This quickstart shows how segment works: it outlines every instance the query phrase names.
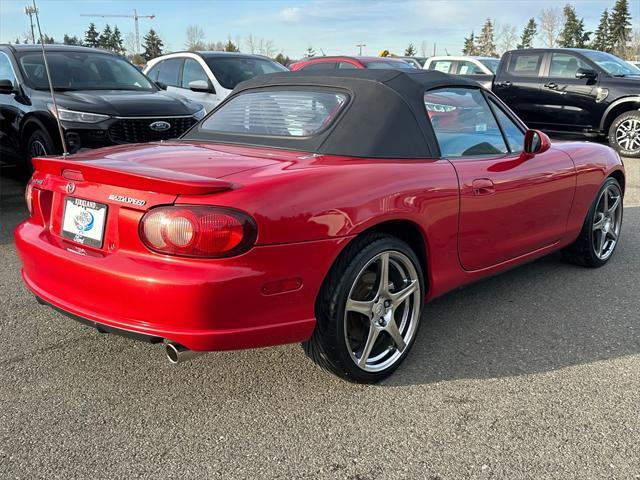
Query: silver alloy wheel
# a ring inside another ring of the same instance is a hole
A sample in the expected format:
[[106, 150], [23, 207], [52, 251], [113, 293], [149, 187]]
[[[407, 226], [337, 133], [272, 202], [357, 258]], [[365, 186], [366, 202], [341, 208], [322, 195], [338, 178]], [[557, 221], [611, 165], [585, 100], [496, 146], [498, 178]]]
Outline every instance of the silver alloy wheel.
[[44, 145], [40, 140], [35, 140], [31, 143], [30, 150], [30, 157], [32, 158], [40, 156], [44, 156], [48, 155], [48, 154]]
[[613, 252], [617, 243], [621, 228], [622, 218], [622, 196], [620, 188], [615, 184], [610, 184], [601, 194], [596, 205], [592, 227], [593, 233], [593, 246], [596, 256], [601, 260], [607, 260]]
[[630, 118], [620, 123], [616, 129], [615, 134], [616, 141], [624, 150], [631, 151], [640, 150], [640, 119], [634, 118]]
[[377, 372], [387, 369], [397, 362], [415, 335], [420, 318], [421, 295], [420, 280], [415, 267], [409, 258], [399, 251], [391, 250], [380, 253], [371, 259], [359, 273], [349, 292], [344, 313], [344, 338], [352, 360], [361, 369], [368, 372]]

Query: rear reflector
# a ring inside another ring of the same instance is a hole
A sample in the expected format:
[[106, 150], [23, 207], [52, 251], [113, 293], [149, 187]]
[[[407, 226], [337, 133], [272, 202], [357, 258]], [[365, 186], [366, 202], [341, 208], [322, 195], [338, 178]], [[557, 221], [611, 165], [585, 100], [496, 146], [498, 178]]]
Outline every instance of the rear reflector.
[[257, 235], [255, 221], [245, 213], [232, 209], [218, 207], [200, 206], [169, 206], [155, 208], [146, 213], [140, 223], [140, 236], [144, 244], [149, 248], [157, 252], [183, 256], [217, 258], [226, 257], [243, 253], [254, 245]]

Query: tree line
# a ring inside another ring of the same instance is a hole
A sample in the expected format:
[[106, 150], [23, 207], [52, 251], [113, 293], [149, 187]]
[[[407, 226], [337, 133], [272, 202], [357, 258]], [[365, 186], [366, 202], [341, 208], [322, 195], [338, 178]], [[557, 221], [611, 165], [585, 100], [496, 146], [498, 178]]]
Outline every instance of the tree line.
[[537, 18], [530, 18], [523, 28], [519, 40], [514, 25], [503, 25], [497, 33], [494, 22], [490, 19], [486, 20], [477, 37], [473, 31], [470, 35], [464, 38], [463, 55], [472, 55], [498, 57], [500, 53], [515, 48], [521, 49], [532, 48], [537, 36], [545, 47], [578, 48], [589, 48], [615, 54], [626, 59], [640, 55], [640, 32], [633, 32], [628, 0], [616, 0], [612, 10], [605, 9], [595, 32], [585, 30], [584, 19], [579, 17], [574, 6], [567, 3], [562, 10], [555, 8], [543, 9]]

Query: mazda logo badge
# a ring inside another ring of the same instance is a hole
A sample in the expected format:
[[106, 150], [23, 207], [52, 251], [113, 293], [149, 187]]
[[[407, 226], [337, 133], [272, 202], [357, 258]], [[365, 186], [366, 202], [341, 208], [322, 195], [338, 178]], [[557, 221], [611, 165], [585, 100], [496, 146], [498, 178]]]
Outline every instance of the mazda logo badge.
[[165, 121], [155, 121], [149, 125], [149, 128], [154, 131], [159, 132], [163, 132], [170, 129], [171, 128], [171, 124]]
[[68, 194], [72, 194], [75, 191], [76, 187], [74, 183], [73, 182], [69, 182], [66, 186], [66, 191]]

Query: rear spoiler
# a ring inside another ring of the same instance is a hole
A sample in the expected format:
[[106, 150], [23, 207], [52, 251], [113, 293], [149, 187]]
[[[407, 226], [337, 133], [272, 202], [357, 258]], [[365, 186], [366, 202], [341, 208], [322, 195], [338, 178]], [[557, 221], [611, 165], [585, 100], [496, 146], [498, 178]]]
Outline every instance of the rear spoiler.
[[150, 167], [130, 162], [108, 159], [86, 161], [66, 159], [62, 157], [52, 157], [44, 158], [32, 158], [35, 172], [60, 176], [72, 181], [86, 181], [129, 188], [146, 191], [179, 195], [198, 195], [225, 191], [233, 188], [234, 184], [219, 179], [158, 168]]

